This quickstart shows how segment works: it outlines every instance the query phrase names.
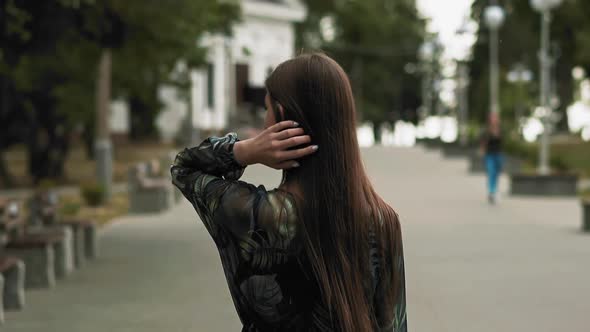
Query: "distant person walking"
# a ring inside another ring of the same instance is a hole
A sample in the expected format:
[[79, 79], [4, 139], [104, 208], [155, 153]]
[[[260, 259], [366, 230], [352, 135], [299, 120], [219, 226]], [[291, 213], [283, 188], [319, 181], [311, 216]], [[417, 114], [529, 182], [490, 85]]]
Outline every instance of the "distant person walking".
[[480, 143], [480, 151], [484, 156], [484, 160], [487, 174], [488, 194], [488, 200], [490, 204], [496, 204], [498, 185], [498, 179], [503, 167], [502, 142], [502, 138], [500, 126], [499, 114], [492, 113], [489, 118], [487, 130], [482, 136]]

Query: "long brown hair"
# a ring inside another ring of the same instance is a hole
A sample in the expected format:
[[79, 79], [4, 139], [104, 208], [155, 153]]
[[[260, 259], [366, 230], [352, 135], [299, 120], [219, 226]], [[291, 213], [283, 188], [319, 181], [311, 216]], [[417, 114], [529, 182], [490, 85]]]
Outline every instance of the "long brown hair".
[[[332, 59], [320, 52], [298, 56], [279, 65], [266, 81], [266, 87], [272, 101], [283, 106], [285, 116], [280, 116], [277, 107], [273, 107], [278, 120], [296, 120], [319, 148], [318, 152], [302, 159], [299, 168], [286, 171], [283, 181], [295, 181], [300, 187], [305, 198], [298, 206], [300, 214], [303, 240], [307, 255], [320, 289], [323, 302], [330, 312], [336, 329], [347, 332], [370, 331], [377, 325], [373, 310], [373, 301], [367, 293], [367, 282], [371, 281], [369, 245], [369, 234], [374, 230], [378, 241], [381, 257], [389, 262], [393, 252], [401, 246], [395, 235], [400, 232], [396, 213], [375, 192], [364, 169], [357, 140], [355, 104], [349, 79], [343, 69]], [[384, 294], [392, 302], [397, 294]], [[388, 287], [389, 293], [395, 292], [398, 287]], [[393, 302], [387, 305], [393, 311]]]

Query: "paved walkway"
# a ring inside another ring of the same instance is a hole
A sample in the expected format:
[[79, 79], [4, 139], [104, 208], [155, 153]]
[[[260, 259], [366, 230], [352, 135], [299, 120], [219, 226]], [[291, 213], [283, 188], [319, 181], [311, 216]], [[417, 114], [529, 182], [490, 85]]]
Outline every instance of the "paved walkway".
[[[582, 209], [575, 199], [531, 199], [502, 196], [497, 207], [486, 204], [483, 176], [467, 175], [465, 161], [445, 161], [435, 152], [425, 152], [419, 149], [372, 148], [364, 151], [366, 166], [378, 190], [402, 216], [406, 256], [409, 326], [413, 332], [562, 331], [578, 332], [589, 331], [588, 312], [590, 305], [590, 237], [579, 232]], [[27, 292], [28, 306], [24, 312], [7, 314], [7, 323], [0, 330], [10, 332], [176, 331], [239, 331], [239, 326], [212, 241], [188, 205], [183, 203], [172, 211], [159, 216], [123, 218], [103, 231], [101, 258], [61, 283], [54, 290]], [[259, 166], [247, 169], [246, 180], [272, 186], [278, 183], [280, 176]]]

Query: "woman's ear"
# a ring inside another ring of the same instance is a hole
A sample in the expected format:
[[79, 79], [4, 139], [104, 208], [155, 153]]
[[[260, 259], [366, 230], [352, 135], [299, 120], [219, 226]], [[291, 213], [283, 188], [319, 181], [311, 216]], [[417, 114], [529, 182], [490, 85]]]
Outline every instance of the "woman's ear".
[[275, 111], [275, 120], [277, 123], [285, 120], [285, 114], [283, 106], [278, 102], [274, 102], [273, 107]]
[[281, 116], [281, 119], [285, 119], [285, 114], [283, 106], [279, 103], [277, 103], [277, 105], [279, 112]]

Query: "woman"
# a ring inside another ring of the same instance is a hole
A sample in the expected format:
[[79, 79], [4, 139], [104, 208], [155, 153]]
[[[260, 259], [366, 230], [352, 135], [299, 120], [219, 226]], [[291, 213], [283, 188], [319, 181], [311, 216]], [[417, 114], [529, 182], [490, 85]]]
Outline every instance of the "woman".
[[[401, 233], [397, 215], [374, 191], [364, 170], [356, 137], [354, 100], [348, 78], [337, 62], [322, 54], [306, 54], [287, 61], [277, 67], [266, 82], [266, 129], [254, 138], [239, 141], [235, 134], [205, 140], [200, 146], [185, 150], [178, 155], [172, 169], [173, 181], [194, 206], [218, 247], [232, 297], [245, 331], [406, 331], [405, 285]], [[258, 163], [283, 171], [283, 178], [279, 188], [272, 190], [238, 181], [246, 166]]]
[[495, 204], [496, 200], [498, 181], [499, 176], [501, 172], [503, 164], [502, 149], [502, 140], [499, 116], [494, 113], [490, 115], [487, 130], [482, 137], [480, 144], [480, 152], [484, 155], [484, 159], [488, 182], [488, 200], [490, 204]]

